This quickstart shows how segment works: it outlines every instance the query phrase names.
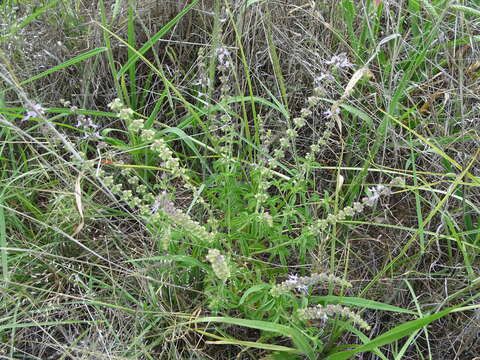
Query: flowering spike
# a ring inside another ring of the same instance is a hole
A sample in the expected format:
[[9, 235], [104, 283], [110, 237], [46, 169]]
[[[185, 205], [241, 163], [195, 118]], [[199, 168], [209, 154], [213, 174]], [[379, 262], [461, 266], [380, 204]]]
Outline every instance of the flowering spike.
[[321, 273], [313, 273], [312, 275], [303, 277], [299, 277], [295, 275], [290, 275], [289, 279], [277, 285], [273, 286], [270, 292], [272, 296], [277, 297], [292, 290], [296, 289], [302, 292], [306, 292], [309, 286], [317, 285], [323, 283], [330, 283], [335, 284], [340, 286], [351, 287], [351, 283], [347, 281], [329, 274]]
[[209, 249], [206, 259], [212, 264], [212, 268], [217, 277], [224, 281], [226, 281], [230, 276], [230, 271], [227, 262], [225, 258], [218, 249]]
[[356, 313], [352, 311], [347, 307], [343, 307], [339, 305], [330, 305], [332, 304], [326, 306], [318, 305], [314, 307], [305, 308], [305, 309], [298, 310], [298, 316], [303, 320], [319, 319], [325, 321], [335, 316], [340, 316], [346, 318], [350, 320], [359, 327], [368, 330], [371, 328], [369, 324]]

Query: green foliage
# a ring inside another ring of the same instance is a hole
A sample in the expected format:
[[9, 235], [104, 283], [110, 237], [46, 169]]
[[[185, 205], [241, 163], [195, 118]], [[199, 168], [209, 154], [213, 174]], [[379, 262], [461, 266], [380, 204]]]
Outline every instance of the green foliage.
[[[313, 61], [319, 69], [305, 71], [296, 85], [291, 77], [297, 64], [287, 56], [278, 37], [277, 10], [264, 1], [247, 1], [237, 17], [227, 1], [214, 1], [212, 21], [198, 10], [201, 2], [194, 0], [142, 40], [137, 29], [146, 27], [136, 1], [116, 1], [111, 9], [101, 0], [99, 20], [93, 23], [105, 46], [84, 51], [21, 82], [4, 64], [2, 99], [1, 116], [0, 260], [4, 287], [0, 341], [8, 344], [12, 358], [17, 349], [17, 338], [38, 342], [25, 328], [66, 333], [69, 325], [78, 329], [66, 349], [77, 357], [92, 350], [79, 347], [84, 338], [97, 345], [89, 331], [104, 326], [114, 344], [126, 343], [121, 356], [153, 358], [183, 358], [182, 349], [223, 346], [274, 359], [347, 359], [361, 352], [372, 352], [385, 360], [387, 352], [403, 343], [395, 358], [400, 359], [420, 333], [428, 340], [429, 325], [442, 318], [478, 309], [475, 305], [458, 308], [456, 302], [472, 303], [477, 297], [464, 298], [478, 283], [479, 207], [475, 197], [480, 181], [475, 171], [477, 152], [463, 163], [449, 147], [478, 141], [478, 134], [430, 133], [415, 92], [439, 74], [432, 64], [441, 49], [435, 44], [452, 11], [476, 17], [478, 10], [444, 1], [406, 1], [394, 9], [378, 1], [357, 2], [349, 0], [305, 10], [304, 15], [313, 21], [330, 13], [339, 15], [320, 23], [331, 32], [330, 55]], [[83, 106], [65, 101], [58, 107], [32, 101], [22, 86], [34, 85], [73, 66], [85, 69], [99, 63], [111, 73], [102, 78], [110, 90], [100, 102]], [[438, 293], [420, 303], [410, 282], [405, 280], [415, 304], [415, 311], [388, 291], [404, 292], [398, 280], [421, 271], [436, 281], [431, 269], [441, 258], [452, 267], [460, 261], [465, 268], [464, 285], [438, 306]], [[180, 47], [186, 59], [178, 59], [171, 47], [159, 61], [158, 46], [185, 21], [205, 25], [206, 43], [191, 53]], [[263, 65], [252, 63], [258, 51], [249, 44], [243, 20], [254, 10], [264, 23], [264, 48], [268, 61]], [[9, 30], [11, 37], [59, 5], [51, 0]], [[452, 122], [444, 105], [436, 112], [440, 127]], [[314, 54], [316, 28], [312, 28], [305, 54]], [[393, 322], [383, 325], [379, 316], [393, 314]], [[433, 160], [443, 160], [442, 174]], [[445, 48], [465, 43], [444, 43]], [[123, 320], [131, 330], [120, 329]], [[185, 72], [179, 62], [192, 67]]]

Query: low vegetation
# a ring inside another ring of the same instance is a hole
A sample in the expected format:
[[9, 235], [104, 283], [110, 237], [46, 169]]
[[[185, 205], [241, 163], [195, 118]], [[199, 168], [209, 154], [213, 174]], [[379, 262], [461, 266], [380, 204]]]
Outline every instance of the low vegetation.
[[92, 0], [7, 0], [0, 3], [0, 265], [0, 357], [4, 359], [472, 359], [480, 353], [480, 166], [479, 162], [480, 8], [472, 2], [448, 0], [279, 1], [267, 0], [172, 0], [168, 1]]

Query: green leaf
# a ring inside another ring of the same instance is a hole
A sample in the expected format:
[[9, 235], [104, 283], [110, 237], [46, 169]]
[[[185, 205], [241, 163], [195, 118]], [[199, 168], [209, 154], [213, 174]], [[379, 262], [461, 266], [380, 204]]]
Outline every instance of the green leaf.
[[[338, 319], [334, 321], [336, 325], [341, 326], [342, 331], [343, 333], [343, 329], [345, 329], [350, 332], [354, 334], [361, 340], [364, 345], [372, 340], [366, 336], [360, 329], [358, 329], [350, 323]], [[383, 360], [390, 360], [377, 348], [375, 348], [371, 351]], [[339, 351], [349, 347], [345, 345], [340, 345], [335, 347], [329, 352], [334, 354], [335, 350]]]
[[357, 297], [351, 297], [329, 296], [318, 296], [316, 297], [312, 297], [312, 301], [321, 303], [336, 304], [344, 305], [349, 306], [356, 306], [376, 310], [387, 311], [417, 315], [417, 312], [391, 305], [375, 301]]
[[112, 132], [117, 132], [116, 130], [111, 128], [106, 128], [108, 129], [104, 129], [101, 131], [102, 141], [103, 141], [116, 147], [119, 149], [124, 150], [130, 150], [130, 147], [121, 140], [117, 139], [118, 138], [109, 137], [108, 134]]
[[253, 293], [256, 292], [266, 289], [271, 288], [271, 285], [267, 284], [259, 284], [249, 288], [242, 296], [239, 302], [239, 305], [242, 305], [245, 301], [248, 296]]
[[160, 132], [163, 133], [171, 133], [175, 135], [180, 139], [185, 142], [185, 143], [195, 154], [202, 163], [205, 168], [211, 173], [211, 170], [209, 166], [205, 160], [204, 156], [202, 156], [195, 145], [195, 143], [199, 144], [200, 145], [205, 146], [204, 144], [195, 139], [188, 135], [181, 129], [177, 127], [171, 127], [165, 129]]
[[276, 351], [291, 353], [298, 353], [297, 349], [292, 348], [279, 345], [269, 344], [257, 342], [247, 341], [243, 341], [230, 338], [226, 338], [200, 330], [195, 330], [199, 333], [220, 340], [218, 341], [207, 341], [207, 343], [215, 344], [220, 345], [229, 344], [238, 345], [255, 348]]
[[297, 330], [286, 326], [265, 321], [241, 319], [226, 317], [206, 317], [187, 322], [187, 324], [193, 323], [212, 322], [216, 322], [252, 328], [264, 331], [272, 332], [281, 334], [283, 336], [288, 336], [300, 352], [306, 355], [311, 359], [315, 358], [313, 349], [310, 345], [307, 338]]
[[418, 319], [410, 321], [400, 325], [365, 344], [357, 347], [354, 349], [330, 355], [324, 360], [345, 360], [351, 358], [352, 356], [361, 352], [370, 351], [376, 348], [393, 342], [401, 338], [409, 335], [419, 329], [444, 316], [456, 310], [456, 308], [452, 307], [441, 312]]
[[[352, 106], [345, 104], [340, 104], [340, 107], [348, 112], [353, 115], [356, 116], [365, 121], [365, 122], [369, 127], [373, 127], [374, 122], [372, 118], [366, 113]], [[333, 104], [336, 101], [326, 98], [321, 98], [322, 101], [325, 101]]]
[[341, 104], [340, 107], [342, 108], [353, 115], [356, 116], [361, 119], [371, 128], [372, 128], [374, 124], [372, 118], [366, 113], [352, 106], [345, 104]]

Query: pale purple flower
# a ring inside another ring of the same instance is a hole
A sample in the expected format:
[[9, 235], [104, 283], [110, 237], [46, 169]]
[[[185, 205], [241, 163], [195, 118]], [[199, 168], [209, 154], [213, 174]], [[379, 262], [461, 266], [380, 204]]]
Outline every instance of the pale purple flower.
[[33, 103], [32, 105], [31, 103], [31, 110], [27, 111], [25, 115], [22, 119], [21, 122], [23, 122], [30, 119], [32, 117], [39, 117], [45, 114], [45, 110], [41, 105], [37, 103]]
[[328, 80], [329, 81], [334, 80], [334, 78], [332, 74], [330, 73], [326, 73], [322, 72], [320, 75], [314, 78], [314, 82], [316, 86], [322, 85], [321, 84], [324, 80]]
[[298, 280], [298, 275], [294, 274], [290, 274], [292, 275], [289, 275], [287, 280], [284, 282], [290, 285], [296, 285], [296, 284]]
[[82, 137], [79, 138], [82, 140], [86, 140], [88, 139], [96, 141], [103, 139], [103, 137], [101, 136], [99, 131], [94, 131], [96, 132], [89, 132], [85, 133]]
[[290, 275], [289, 275], [287, 280], [284, 282], [287, 284], [294, 286], [298, 292], [299, 291], [300, 293], [307, 294], [308, 292], [308, 286], [304, 284], [302, 284], [299, 281], [298, 275], [294, 274]]
[[93, 122], [91, 118], [89, 116], [86, 121], [86, 126], [88, 126], [94, 129], [97, 129], [98, 127], [98, 125], [94, 123]]
[[210, 84], [211, 83], [209, 79], [204, 75], [201, 75], [197, 80], [192, 83], [192, 85], [204, 87], [208, 87]]
[[164, 190], [155, 200], [150, 210], [150, 214], [154, 214], [159, 211], [157, 210], [162, 210], [168, 215], [173, 217], [177, 215], [178, 211], [175, 207], [172, 201], [168, 199], [167, 194]]
[[286, 293], [295, 289], [303, 294], [308, 294], [309, 287], [319, 284], [326, 283], [333, 283], [342, 286], [348, 287], [352, 287], [351, 283], [345, 280], [338, 278], [333, 275], [322, 273], [314, 273], [309, 276], [299, 277], [295, 274], [291, 275], [290, 274], [287, 280], [277, 285], [274, 285], [270, 291], [273, 297], [277, 297], [282, 294]]
[[378, 200], [380, 196], [378, 193], [374, 192], [369, 196], [362, 199], [363, 203], [368, 206], [371, 207], [373, 207], [374, 206], [376, 201]]
[[[327, 110], [323, 112], [323, 114], [327, 119], [331, 118], [334, 114], [331, 110]], [[339, 114], [340, 110], [340, 109], [337, 108], [335, 111], [335, 114]]]
[[223, 47], [219, 47], [216, 52], [219, 65], [219, 67], [225, 68], [225, 69], [229, 68], [231, 64], [230, 65], [229, 59], [231, 54], [229, 50]]
[[84, 129], [85, 133], [81, 138], [81, 140], [91, 139], [94, 140], [98, 140], [102, 139], [102, 137], [99, 132], [98, 130], [99, 126], [93, 122], [93, 121], [90, 117], [86, 117], [83, 115], [79, 115], [77, 119], [77, 124], [76, 122], [75, 127]]
[[341, 68], [345, 68], [353, 66], [353, 65], [347, 58], [345, 53], [341, 53], [343, 54], [335, 55], [329, 60], [325, 60], [325, 64], [329, 65], [333, 65], [335, 67]]
[[378, 185], [372, 188], [369, 188], [369, 192], [372, 194], [364, 199], [364, 203], [368, 206], [372, 207], [375, 203], [380, 197], [382, 195], [388, 195], [391, 193], [390, 189], [386, 187], [383, 185]]

